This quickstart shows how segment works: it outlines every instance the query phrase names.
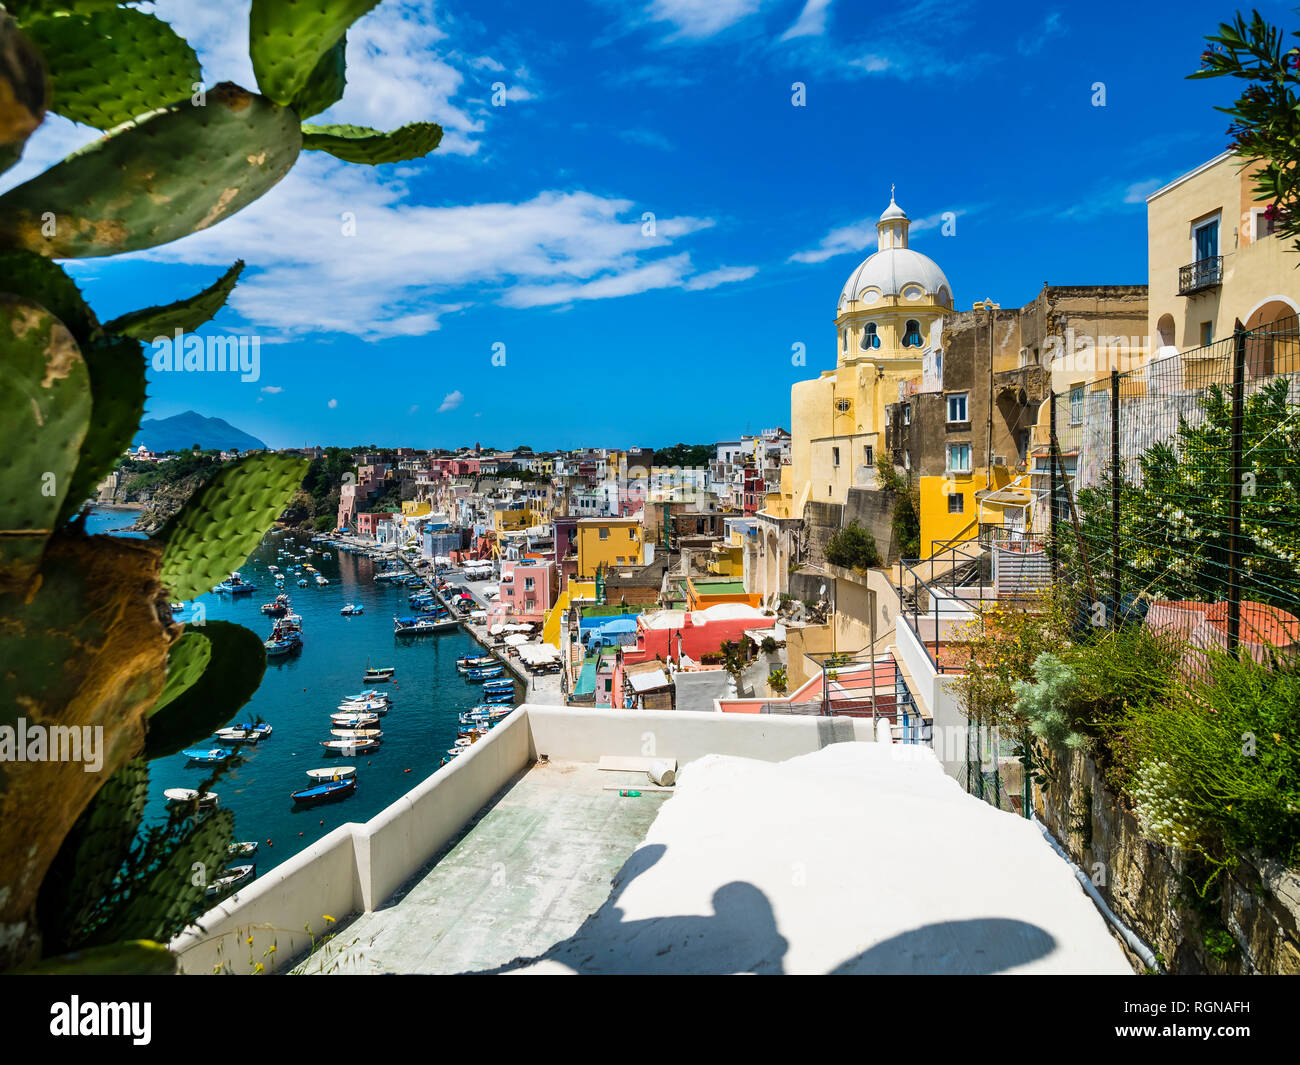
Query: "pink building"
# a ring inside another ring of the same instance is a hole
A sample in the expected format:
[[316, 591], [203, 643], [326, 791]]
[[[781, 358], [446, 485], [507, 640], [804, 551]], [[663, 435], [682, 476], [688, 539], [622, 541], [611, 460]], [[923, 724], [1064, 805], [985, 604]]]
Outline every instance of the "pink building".
[[356, 526], [355, 531], [360, 535], [373, 537], [377, 536], [377, 527], [379, 522], [390, 518], [391, 514], [375, 512], [362, 512], [356, 514]]
[[493, 622], [508, 617], [515, 623], [543, 623], [558, 595], [559, 586], [558, 571], [553, 561], [539, 559], [503, 560], [498, 604], [493, 612]]

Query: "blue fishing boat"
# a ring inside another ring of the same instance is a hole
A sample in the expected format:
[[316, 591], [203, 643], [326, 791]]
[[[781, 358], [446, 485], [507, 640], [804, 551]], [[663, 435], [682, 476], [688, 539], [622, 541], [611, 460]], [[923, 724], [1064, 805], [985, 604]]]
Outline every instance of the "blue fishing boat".
[[513, 703], [515, 697], [512, 692], [493, 692], [489, 693], [485, 693], [483, 697], [485, 702], [489, 704]]
[[465, 676], [472, 681], [481, 681], [502, 676], [505, 668], [498, 664], [491, 666], [467, 669]]
[[195, 748], [187, 749], [181, 752], [190, 762], [208, 765], [222, 764], [231, 757], [232, 750], [221, 747]]
[[314, 805], [339, 799], [355, 792], [357, 782], [355, 776], [339, 780], [332, 780], [304, 789], [291, 793], [291, 799], [296, 803], [303, 805]]
[[215, 586], [214, 591], [236, 595], [250, 594], [256, 590], [257, 585], [244, 581], [238, 572], [232, 572], [227, 580]]
[[471, 669], [485, 667], [495, 663], [495, 659], [490, 655], [475, 655], [473, 656], [464, 656], [458, 659], [456, 664], [459, 671], [463, 673]]

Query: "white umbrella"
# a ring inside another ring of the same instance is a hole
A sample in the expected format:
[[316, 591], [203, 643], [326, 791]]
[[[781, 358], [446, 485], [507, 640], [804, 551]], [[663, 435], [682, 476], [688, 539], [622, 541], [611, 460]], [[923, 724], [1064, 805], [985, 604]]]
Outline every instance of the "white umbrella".
[[518, 633], [514, 633], [504, 637], [504, 642], [509, 645], [516, 646], [527, 643], [527, 637]]
[[489, 634], [494, 635], [498, 635], [504, 631], [504, 625], [500, 624], [495, 624], [489, 630]]

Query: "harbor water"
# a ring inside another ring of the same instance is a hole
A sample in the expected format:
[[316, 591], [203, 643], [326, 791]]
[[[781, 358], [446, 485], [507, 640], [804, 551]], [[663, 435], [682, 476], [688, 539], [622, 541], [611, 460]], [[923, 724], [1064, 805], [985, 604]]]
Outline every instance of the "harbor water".
[[[208, 619], [238, 622], [266, 639], [274, 620], [259, 611], [278, 594], [269, 564], [285, 569], [294, 562], [276, 553], [282, 547], [298, 555], [313, 547], [306, 560], [331, 583], [319, 587], [307, 572], [308, 587], [297, 587], [298, 574], [287, 576], [283, 590], [302, 619], [303, 649], [290, 657], [270, 658], [260, 687], [235, 720], [263, 719], [274, 728], [271, 737], [241, 749], [243, 763], [226, 771], [213, 787], [222, 806], [235, 814], [237, 840], [258, 840], [257, 871], [261, 875], [343, 823], [369, 819], [441, 766], [457, 736], [459, 715], [480, 701], [482, 686], [465, 680], [455, 668], [458, 656], [483, 653], [482, 646], [462, 629], [413, 637], [395, 637], [392, 617], [414, 613], [406, 598], [414, 590], [372, 580], [383, 564], [287, 533], [270, 533], [239, 572], [258, 587], [251, 595], [208, 594], [200, 598]], [[379, 750], [364, 755], [327, 755], [319, 742], [330, 739], [331, 717], [342, 698], [368, 687], [388, 692], [393, 706], [378, 724], [384, 733]], [[165, 788], [198, 787], [214, 770], [192, 765], [180, 754], [151, 761], [147, 822], [165, 817]], [[315, 807], [296, 807], [289, 794], [311, 785], [306, 770], [337, 765], [357, 766], [357, 790], [349, 798]], [[96, 509], [87, 531], [117, 534], [137, 516], [133, 512]], [[396, 668], [394, 679], [386, 684], [365, 684], [362, 678], [367, 665]], [[344, 617], [339, 610], [349, 602], [364, 606], [364, 614]]]

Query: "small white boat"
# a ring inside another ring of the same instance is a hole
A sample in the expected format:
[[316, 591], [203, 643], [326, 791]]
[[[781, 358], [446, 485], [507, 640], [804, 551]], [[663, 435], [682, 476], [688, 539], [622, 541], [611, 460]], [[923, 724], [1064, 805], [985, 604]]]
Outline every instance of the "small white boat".
[[318, 768], [307, 770], [306, 773], [311, 780], [318, 782], [347, 779], [356, 776], [356, 766], [340, 766], [334, 767]]
[[359, 604], [348, 604], [340, 609], [340, 615], [349, 616], [359, 615], [364, 613], [364, 607]]
[[232, 857], [245, 856], [251, 855], [257, 852], [259, 845], [257, 841], [246, 841], [244, 842], [235, 842], [230, 844], [227, 849], [228, 855]]
[[337, 739], [325, 741], [321, 741], [321, 746], [325, 748], [328, 753], [343, 754], [367, 753], [378, 749], [380, 745], [379, 741], [358, 738], [356, 739]]
[[249, 730], [231, 727], [217, 730], [215, 737], [222, 742], [233, 743], [256, 743], [262, 739], [265, 733], [257, 730]]
[[338, 704], [337, 711], [348, 713], [367, 713], [386, 714], [391, 705], [387, 701], [371, 700], [346, 700]]
[[252, 878], [256, 867], [252, 864], [246, 864], [229, 867], [224, 874], [205, 887], [205, 894], [209, 896], [217, 895], [229, 890]]
[[375, 728], [335, 728], [330, 730], [332, 736], [342, 739], [361, 739], [378, 740], [382, 738], [383, 734], [382, 730]]
[[331, 722], [334, 727], [361, 728], [378, 726], [380, 717], [376, 714], [344, 713], [336, 713], [331, 715]]
[[170, 803], [180, 804], [192, 802], [197, 800], [200, 809], [212, 808], [219, 804], [219, 798], [216, 792], [207, 792], [200, 794], [197, 790], [188, 788], [170, 788], [164, 790], [163, 794]]

